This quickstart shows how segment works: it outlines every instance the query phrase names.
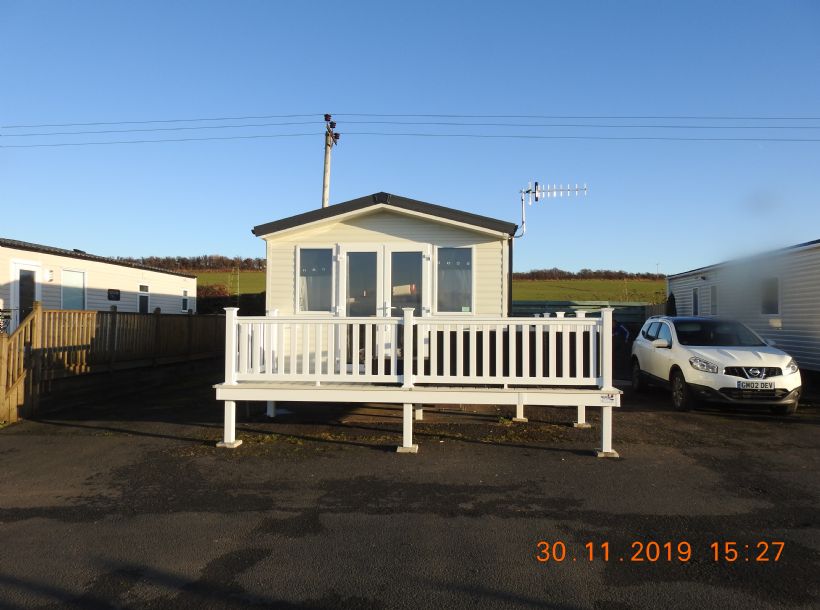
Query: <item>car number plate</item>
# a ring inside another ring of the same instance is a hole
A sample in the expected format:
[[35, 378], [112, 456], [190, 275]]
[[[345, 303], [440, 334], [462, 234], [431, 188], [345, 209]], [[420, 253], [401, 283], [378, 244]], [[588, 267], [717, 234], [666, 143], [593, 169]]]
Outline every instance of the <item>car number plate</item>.
[[770, 390], [775, 388], [774, 382], [768, 381], [738, 381], [737, 384], [738, 389], [749, 390]]

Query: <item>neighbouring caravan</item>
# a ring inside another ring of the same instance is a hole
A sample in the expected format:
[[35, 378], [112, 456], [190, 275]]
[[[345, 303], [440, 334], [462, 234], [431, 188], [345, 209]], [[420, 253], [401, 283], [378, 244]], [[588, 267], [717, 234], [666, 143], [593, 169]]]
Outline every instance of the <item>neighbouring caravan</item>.
[[196, 311], [196, 276], [163, 270], [88, 254], [80, 250], [71, 250], [0, 238], [0, 308], [7, 333], [13, 331], [31, 310], [35, 301], [41, 301], [44, 309], [85, 310], [109, 310], [115, 305], [118, 311], [150, 313], [159, 308], [162, 313], [186, 313]]
[[820, 239], [752, 257], [725, 262], [669, 276], [667, 291], [675, 296], [678, 315], [722, 316], [739, 319], [795, 358], [802, 369], [820, 371]]

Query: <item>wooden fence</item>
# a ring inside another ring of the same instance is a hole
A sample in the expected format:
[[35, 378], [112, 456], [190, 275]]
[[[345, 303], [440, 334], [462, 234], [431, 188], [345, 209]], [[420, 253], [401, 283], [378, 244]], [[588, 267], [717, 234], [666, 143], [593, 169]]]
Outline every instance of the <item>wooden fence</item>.
[[0, 421], [12, 422], [36, 412], [40, 396], [49, 390], [52, 381], [65, 377], [221, 356], [224, 352], [224, 316], [162, 314], [158, 311], [153, 314], [122, 313], [118, 312], [44, 310], [37, 302], [32, 312], [11, 335], [0, 334]]

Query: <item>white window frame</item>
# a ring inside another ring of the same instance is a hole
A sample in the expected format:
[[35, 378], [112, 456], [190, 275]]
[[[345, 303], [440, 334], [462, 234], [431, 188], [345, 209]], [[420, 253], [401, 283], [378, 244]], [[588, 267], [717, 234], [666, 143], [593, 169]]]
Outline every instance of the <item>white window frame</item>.
[[187, 289], [183, 289], [183, 293], [181, 298], [182, 300], [182, 311], [187, 313], [190, 307], [186, 307], [186, 302], [187, 300], [187, 305], [190, 306], [190, 298], [188, 294], [188, 290]]
[[87, 288], [88, 284], [87, 279], [87, 271], [83, 269], [71, 268], [61, 268], [60, 287], [60, 305], [62, 309], [65, 309], [64, 300], [64, 294], [63, 273], [67, 271], [74, 273], [81, 273], [83, 277], [83, 306], [82, 310], [88, 310], [88, 301]]
[[10, 298], [9, 307], [12, 311], [11, 330], [15, 330], [22, 320], [19, 319], [19, 270], [25, 270], [34, 271], [35, 275], [35, 300], [42, 302], [42, 266], [40, 262], [26, 259], [11, 259], [9, 266], [10, 288]]
[[389, 311], [385, 313], [385, 307], [387, 302], [386, 293], [387, 288], [385, 284], [387, 275], [385, 270], [386, 248], [384, 244], [371, 242], [363, 243], [338, 244], [338, 259], [336, 269], [338, 269], [338, 281], [337, 286], [338, 302], [335, 309], [339, 316], [347, 317], [347, 254], [352, 253], [376, 253], [377, 257], [377, 312], [375, 317], [390, 317]]
[[384, 296], [385, 306], [390, 308], [387, 312], [387, 317], [400, 317], [404, 314], [398, 310], [393, 310], [392, 293], [392, 253], [399, 252], [422, 253], [422, 286], [421, 317], [428, 317], [432, 314], [431, 290], [431, 248], [430, 244], [418, 242], [408, 242], [406, 243], [393, 243], [384, 245]]
[[[339, 248], [338, 244], [307, 244], [303, 246], [295, 246], [294, 300], [293, 307], [293, 311], [300, 316], [325, 317], [331, 317], [337, 315], [339, 307], [339, 292], [337, 288], [337, 283], [339, 275], [340, 259]], [[303, 311], [300, 307], [300, 285], [301, 249], [311, 249], [309, 250], [321, 249], [330, 250], [331, 254], [331, 308], [327, 311]]]
[[[780, 276], [769, 276], [761, 279], [759, 286], [760, 293], [759, 294], [759, 314], [767, 318], [773, 318], [780, 317], [782, 313], [782, 282]], [[763, 313], [763, 282], [770, 280], [777, 280], [777, 312], [773, 313]]]
[[[147, 314], [152, 314], [151, 301], [151, 289], [150, 284], [144, 284], [138, 283], [137, 291], [136, 312], [140, 314], [140, 309], [139, 304], [141, 295], [146, 295], [148, 299]], [[148, 288], [147, 292], [142, 292], [140, 289], [141, 286], [145, 286]]]
[[[476, 299], [477, 287], [476, 283], [477, 275], [476, 271], [477, 266], [475, 245], [447, 245], [443, 244], [434, 246], [434, 257], [432, 263], [432, 272], [433, 277], [432, 282], [434, 287], [431, 304], [433, 315], [441, 316], [476, 317]], [[439, 311], [438, 306], [438, 265], [439, 249], [471, 249], [471, 311], [469, 312], [455, 312]]]

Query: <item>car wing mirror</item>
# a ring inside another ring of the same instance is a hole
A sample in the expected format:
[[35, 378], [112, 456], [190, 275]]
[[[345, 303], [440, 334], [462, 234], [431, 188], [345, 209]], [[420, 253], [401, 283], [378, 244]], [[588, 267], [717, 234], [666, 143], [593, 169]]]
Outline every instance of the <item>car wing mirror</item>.
[[652, 346], [656, 348], [669, 348], [670, 346], [670, 342], [666, 339], [654, 339], [652, 342]]

